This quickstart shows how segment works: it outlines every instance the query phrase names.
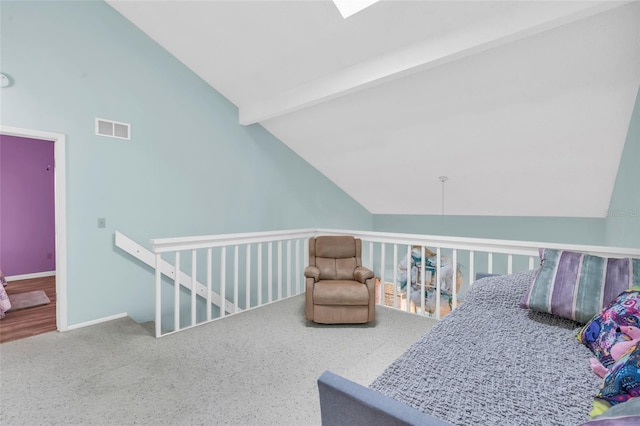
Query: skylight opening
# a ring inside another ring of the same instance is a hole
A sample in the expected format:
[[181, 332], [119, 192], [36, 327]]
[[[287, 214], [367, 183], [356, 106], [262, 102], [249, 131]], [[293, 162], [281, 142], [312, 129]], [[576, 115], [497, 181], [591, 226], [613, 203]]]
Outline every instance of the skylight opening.
[[376, 3], [381, 0], [332, 0], [340, 12], [344, 19], [345, 19], [355, 14]]

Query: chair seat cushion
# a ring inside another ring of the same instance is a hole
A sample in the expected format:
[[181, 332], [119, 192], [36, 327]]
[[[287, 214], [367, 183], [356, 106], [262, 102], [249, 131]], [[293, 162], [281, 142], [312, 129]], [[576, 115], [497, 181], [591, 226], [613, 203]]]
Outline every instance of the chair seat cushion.
[[367, 286], [356, 281], [346, 280], [329, 280], [325, 281], [319, 281], [314, 285], [313, 294], [314, 304], [327, 305], [368, 305], [369, 301], [369, 295]]

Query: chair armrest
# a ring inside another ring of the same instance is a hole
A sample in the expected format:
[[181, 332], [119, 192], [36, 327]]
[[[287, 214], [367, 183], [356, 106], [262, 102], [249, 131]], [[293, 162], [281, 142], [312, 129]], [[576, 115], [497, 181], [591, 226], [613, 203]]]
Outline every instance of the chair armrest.
[[304, 276], [307, 278], [313, 278], [316, 283], [319, 279], [320, 272], [318, 267], [314, 266], [307, 266], [304, 271]]
[[358, 266], [354, 271], [354, 279], [359, 282], [365, 284], [366, 280], [374, 277], [374, 272], [369, 269], [365, 267], [361, 266]]

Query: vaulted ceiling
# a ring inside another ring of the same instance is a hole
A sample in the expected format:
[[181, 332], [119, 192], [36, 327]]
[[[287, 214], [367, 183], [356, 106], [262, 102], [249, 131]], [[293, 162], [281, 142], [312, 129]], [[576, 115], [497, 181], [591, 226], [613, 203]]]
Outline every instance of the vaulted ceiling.
[[[108, 0], [108, 3], [238, 107], [241, 125], [259, 123], [374, 214], [442, 214], [475, 215], [603, 217], [607, 210], [640, 81], [640, 1], [381, 1], [344, 20], [332, 1], [156, 1]], [[444, 185], [438, 177], [448, 176]]]

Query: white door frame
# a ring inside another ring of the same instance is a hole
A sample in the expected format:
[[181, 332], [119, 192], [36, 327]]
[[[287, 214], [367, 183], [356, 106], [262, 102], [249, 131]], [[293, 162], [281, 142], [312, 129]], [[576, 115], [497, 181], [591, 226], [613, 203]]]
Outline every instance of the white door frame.
[[64, 134], [0, 125], [0, 134], [43, 140], [48, 140], [54, 142], [55, 213], [56, 287], [56, 322], [58, 331], [68, 331], [67, 294], [67, 272], [66, 205], [66, 164], [65, 160], [66, 150]]

